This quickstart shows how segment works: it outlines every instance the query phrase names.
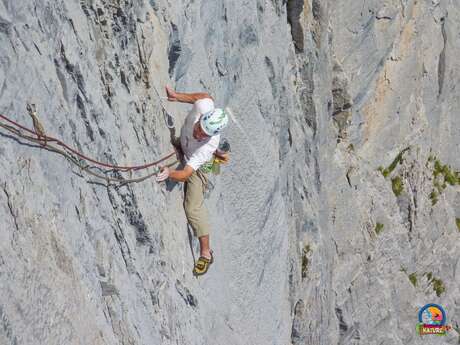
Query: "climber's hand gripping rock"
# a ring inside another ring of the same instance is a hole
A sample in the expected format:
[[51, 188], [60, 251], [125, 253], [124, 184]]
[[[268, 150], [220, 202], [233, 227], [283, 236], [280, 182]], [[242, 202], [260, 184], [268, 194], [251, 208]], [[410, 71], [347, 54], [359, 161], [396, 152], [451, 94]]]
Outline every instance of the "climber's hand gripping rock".
[[167, 167], [162, 167], [160, 172], [158, 173], [156, 177], [156, 181], [159, 182], [165, 181], [169, 177], [170, 173], [170, 169]]

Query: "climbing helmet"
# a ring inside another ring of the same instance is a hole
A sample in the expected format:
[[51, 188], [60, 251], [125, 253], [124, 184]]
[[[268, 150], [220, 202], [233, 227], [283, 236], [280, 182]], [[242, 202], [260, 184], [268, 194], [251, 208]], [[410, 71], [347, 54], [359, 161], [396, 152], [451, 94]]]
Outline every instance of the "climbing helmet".
[[224, 110], [220, 109], [221, 108], [217, 108], [212, 111], [206, 113], [201, 116], [200, 120], [200, 124], [202, 129], [207, 135], [212, 136], [216, 135], [220, 133], [222, 129], [226, 127], [228, 123], [228, 117]]

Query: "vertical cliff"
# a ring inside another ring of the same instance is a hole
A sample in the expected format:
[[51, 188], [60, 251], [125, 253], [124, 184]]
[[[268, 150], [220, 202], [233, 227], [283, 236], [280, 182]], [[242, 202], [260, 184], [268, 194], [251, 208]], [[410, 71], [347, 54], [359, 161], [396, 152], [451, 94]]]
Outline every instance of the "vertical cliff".
[[[145, 164], [171, 152], [170, 133], [164, 121], [162, 104], [173, 117], [177, 133], [190, 106], [160, 100], [165, 84], [185, 92], [206, 91], [212, 94], [218, 106], [231, 108], [234, 115], [225, 135], [232, 144], [231, 163], [212, 181], [215, 187], [207, 201], [212, 223], [211, 244], [216, 258], [207, 275], [196, 280], [191, 273], [198, 244], [187, 228], [182, 206], [181, 184], [158, 184], [152, 179], [132, 184], [111, 184], [93, 178], [61, 156], [0, 130], [0, 214], [3, 220], [0, 235], [0, 344], [295, 344], [392, 344], [459, 343], [456, 329], [443, 338], [420, 339], [415, 333], [418, 309], [427, 302], [439, 303], [446, 308], [449, 323], [457, 329], [459, 311], [460, 161], [458, 153], [460, 138], [459, 97], [456, 89], [460, 74], [457, 60], [460, 5], [453, 1], [387, 0], [383, 1], [273, 0], [239, 1], [97, 0], [64, 1], [6, 0], [0, 3], [0, 113], [31, 128], [25, 104], [34, 102], [46, 132], [89, 156], [114, 165]], [[107, 177], [135, 178], [144, 172], [108, 172]]]

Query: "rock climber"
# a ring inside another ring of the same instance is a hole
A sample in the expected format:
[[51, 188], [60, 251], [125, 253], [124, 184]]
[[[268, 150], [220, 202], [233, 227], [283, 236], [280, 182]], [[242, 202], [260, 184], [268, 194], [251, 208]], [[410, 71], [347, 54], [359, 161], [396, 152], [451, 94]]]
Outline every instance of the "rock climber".
[[185, 182], [184, 208], [187, 219], [200, 243], [200, 258], [196, 261], [193, 271], [194, 275], [204, 275], [213, 261], [213, 253], [209, 245], [209, 234], [210, 226], [207, 211], [204, 205], [204, 193], [207, 183], [206, 169], [213, 161], [214, 155], [218, 155], [219, 159], [227, 162], [229, 158], [227, 153], [216, 153], [219, 146], [221, 130], [228, 124], [228, 117], [224, 110], [214, 107], [214, 101], [208, 93], [180, 93], [166, 86], [167, 101], [176, 102], [181, 102], [193, 104], [193, 108], [186, 117], [180, 133], [180, 142], [176, 144], [183, 155], [185, 167], [181, 169], [171, 169], [162, 166], [161, 172], [157, 175], [157, 181], [161, 182], [169, 178], [174, 181]]

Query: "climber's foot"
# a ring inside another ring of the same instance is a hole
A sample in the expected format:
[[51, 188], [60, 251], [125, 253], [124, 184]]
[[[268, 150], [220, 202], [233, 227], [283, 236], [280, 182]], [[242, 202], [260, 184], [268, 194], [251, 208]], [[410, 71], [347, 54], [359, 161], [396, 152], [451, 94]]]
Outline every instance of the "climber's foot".
[[193, 270], [193, 274], [196, 276], [204, 275], [208, 270], [210, 265], [212, 264], [214, 260], [213, 257], [213, 253], [211, 249], [209, 252], [209, 257], [204, 256], [200, 256], [200, 257], [195, 264], [195, 266]]

